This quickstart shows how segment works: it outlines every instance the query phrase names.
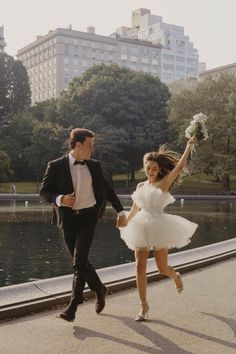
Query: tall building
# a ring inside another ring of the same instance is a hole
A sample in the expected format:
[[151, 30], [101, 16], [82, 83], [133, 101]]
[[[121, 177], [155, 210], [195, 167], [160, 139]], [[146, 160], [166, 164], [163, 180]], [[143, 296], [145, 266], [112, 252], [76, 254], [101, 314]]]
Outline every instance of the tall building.
[[4, 51], [4, 49], [6, 45], [4, 38], [4, 28], [2, 25], [0, 28], [0, 53], [3, 53]]
[[132, 12], [131, 19], [131, 27], [123, 26], [117, 29], [115, 33], [108, 36], [97, 35], [93, 26], [88, 27], [86, 32], [72, 30], [71, 26], [67, 29], [60, 28], [49, 31], [45, 36], [38, 36], [36, 40], [18, 51], [17, 58], [22, 61], [26, 68], [29, 76], [32, 95], [32, 103], [38, 102], [58, 96], [62, 90], [66, 89], [68, 85], [74, 78], [82, 75], [84, 71], [95, 64], [108, 63], [116, 63], [122, 67], [126, 67], [133, 70], [142, 71], [158, 77], [167, 84], [182, 79], [197, 78], [199, 70], [198, 52], [185, 34], [183, 27], [165, 23], [160, 16], [152, 15], [149, 9], [141, 8]]
[[234, 74], [236, 77], [236, 63], [231, 63], [233, 64], [230, 64], [222, 66], [207, 70], [205, 70], [199, 73], [199, 78], [200, 80], [204, 80], [206, 77], [211, 76], [215, 78], [216, 78], [221, 74], [226, 72]]
[[161, 59], [161, 45], [136, 38], [131, 39], [117, 35], [109, 36], [104, 36], [95, 34], [95, 28], [91, 26], [84, 32], [72, 30], [71, 26], [67, 29], [63, 29], [59, 28], [49, 32], [44, 36], [38, 36], [34, 42], [21, 49], [17, 53], [18, 59], [22, 61], [27, 70], [29, 76], [32, 95], [32, 103], [38, 102], [58, 96], [62, 90], [67, 88], [68, 85], [74, 78], [82, 75], [84, 71], [95, 64], [108, 63], [116, 63], [122, 67], [126, 67], [135, 70], [140, 70], [160, 77]]
[[199, 61], [198, 52], [194, 47], [188, 36], [184, 32], [184, 27], [166, 23], [163, 21], [161, 16], [153, 15], [149, 9], [140, 8], [132, 12], [131, 17], [131, 27], [121, 27], [115, 32], [123, 38], [134, 38], [149, 41], [154, 44], [159, 44], [163, 46], [161, 53], [161, 74], [160, 79], [167, 84], [180, 79], [197, 78], [199, 73]]

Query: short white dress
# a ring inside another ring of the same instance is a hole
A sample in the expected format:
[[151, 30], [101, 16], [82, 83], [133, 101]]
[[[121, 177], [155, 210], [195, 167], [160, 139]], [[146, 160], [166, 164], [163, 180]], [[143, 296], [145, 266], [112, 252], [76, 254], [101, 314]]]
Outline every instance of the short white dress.
[[174, 203], [175, 199], [169, 192], [163, 191], [159, 188], [150, 184], [147, 180], [143, 185], [134, 192], [131, 197], [133, 201], [141, 210], [129, 221], [128, 226], [124, 228], [120, 228], [121, 237], [125, 242], [129, 248], [133, 250], [145, 247], [149, 249], [154, 248], [180, 248], [188, 244], [198, 225], [182, 217], [175, 215], [164, 213], [164, 208], [169, 204]]

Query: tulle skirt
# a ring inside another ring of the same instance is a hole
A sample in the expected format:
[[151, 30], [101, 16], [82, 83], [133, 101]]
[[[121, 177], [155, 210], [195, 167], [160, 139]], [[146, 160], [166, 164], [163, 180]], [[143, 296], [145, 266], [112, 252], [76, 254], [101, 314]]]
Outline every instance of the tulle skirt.
[[125, 228], [120, 228], [121, 237], [125, 242], [129, 248], [133, 250], [145, 247], [149, 249], [154, 248], [181, 248], [188, 244], [198, 225], [182, 217], [176, 215], [154, 212], [152, 213], [141, 210], [133, 217]]

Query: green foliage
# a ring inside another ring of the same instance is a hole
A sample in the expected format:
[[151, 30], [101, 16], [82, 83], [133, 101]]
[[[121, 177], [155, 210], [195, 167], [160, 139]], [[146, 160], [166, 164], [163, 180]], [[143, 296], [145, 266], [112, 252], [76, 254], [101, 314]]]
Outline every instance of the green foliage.
[[[195, 85], [192, 89], [176, 91], [172, 96], [170, 103], [170, 118], [169, 116], [170, 125], [175, 132], [177, 137], [176, 143], [181, 145], [186, 138], [184, 132], [194, 114], [201, 112], [208, 116], [207, 126], [209, 135], [209, 139], [203, 142], [200, 142], [197, 148], [197, 153], [193, 155], [192, 165], [195, 170], [223, 178], [223, 176], [235, 172], [236, 166], [236, 77], [232, 74], [226, 73], [221, 75], [216, 79], [209, 77]], [[230, 189], [229, 183], [228, 186], [224, 186], [225, 189]]]
[[7, 177], [8, 177], [12, 174], [12, 170], [10, 168], [10, 159], [7, 153], [3, 151], [0, 150], [0, 180], [3, 181], [7, 179]]
[[12, 114], [8, 124], [0, 134], [0, 149], [7, 151], [11, 160], [15, 180], [29, 180], [41, 178], [42, 174], [45, 169], [47, 161], [56, 158], [66, 151], [65, 140], [73, 127], [85, 127], [92, 130], [96, 133], [96, 148], [94, 157], [102, 161], [110, 179], [115, 172], [130, 174], [133, 180], [135, 170], [140, 169], [142, 164], [142, 157], [145, 152], [156, 149], [168, 140], [167, 107], [167, 101], [169, 97], [169, 90], [159, 79], [143, 73], [134, 71], [114, 65], [106, 65], [102, 64], [93, 67], [86, 71], [83, 77], [75, 79], [57, 100], [50, 100], [39, 103], [23, 111], [24, 103], [19, 110], [12, 110]]
[[41, 122], [50, 122], [57, 123], [57, 100], [55, 99], [51, 99], [45, 101], [36, 103], [35, 105], [31, 107], [31, 111], [34, 118]]
[[33, 117], [29, 111], [25, 111], [16, 114], [13, 118], [9, 126], [4, 129], [4, 134], [1, 138], [1, 144], [3, 150], [8, 152], [9, 156], [10, 156], [12, 169], [14, 170], [14, 178], [18, 179], [32, 179], [33, 177], [32, 171], [29, 168], [28, 163], [30, 156], [30, 151], [32, 132], [35, 125], [36, 127], [37, 121]]
[[4, 127], [4, 126], [9, 124], [14, 114], [22, 110], [30, 104], [30, 88], [27, 73], [25, 68], [21, 62], [16, 60], [12, 57], [4, 53], [0, 53], [0, 113], [0, 127]]
[[56, 124], [49, 122], [43, 122], [34, 126], [33, 131], [32, 129], [31, 144], [29, 150], [29, 156], [28, 165], [30, 170], [33, 171], [34, 176], [37, 180], [42, 178], [44, 172], [48, 161], [55, 159], [62, 155], [68, 149], [65, 145], [66, 138], [69, 134], [68, 130]]
[[62, 94], [58, 101], [58, 123], [66, 127], [73, 126], [81, 126], [94, 130], [99, 138], [97, 144], [97, 157], [102, 157], [114, 172], [119, 171], [131, 170], [133, 177], [135, 169], [141, 168], [142, 157], [143, 153], [149, 150], [157, 149], [159, 145], [165, 142], [168, 138], [167, 113], [166, 103], [169, 98], [169, 90], [158, 78], [139, 72], [135, 72], [126, 68], [121, 68], [117, 65], [102, 65], [94, 65], [91, 69], [87, 70], [83, 77], [75, 79], [70, 85], [67, 91]]

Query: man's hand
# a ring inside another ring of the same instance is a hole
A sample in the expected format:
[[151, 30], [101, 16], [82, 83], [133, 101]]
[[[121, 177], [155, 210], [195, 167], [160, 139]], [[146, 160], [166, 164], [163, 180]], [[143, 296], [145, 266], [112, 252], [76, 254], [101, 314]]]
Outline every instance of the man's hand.
[[61, 199], [61, 206], [69, 207], [72, 208], [74, 206], [76, 198], [74, 193], [66, 195], [64, 195]]
[[126, 215], [120, 215], [122, 216], [118, 216], [117, 219], [116, 227], [118, 228], [121, 227], [126, 227], [128, 223], [127, 224], [127, 219]]

